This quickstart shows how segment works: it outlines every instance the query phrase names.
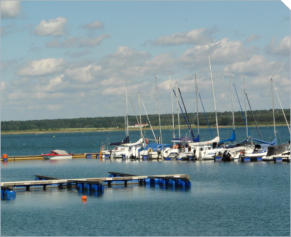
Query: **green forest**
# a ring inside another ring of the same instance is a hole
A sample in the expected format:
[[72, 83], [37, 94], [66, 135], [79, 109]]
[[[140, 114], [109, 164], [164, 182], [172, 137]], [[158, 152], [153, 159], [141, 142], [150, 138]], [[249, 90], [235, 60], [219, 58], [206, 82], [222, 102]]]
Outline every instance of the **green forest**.
[[[20, 131], [39, 130], [37, 131], [55, 130], [71, 128], [94, 128], [99, 129], [114, 128], [121, 129], [125, 127], [124, 116], [117, 116], [115, 117], [103, 117], [83, 118], [61, 119], [34, 120], [22, 121], [3, 121], [1, 125], [3, 132], [16, 131]], [[260, 125], [260, 126], [273, 124], [273, 115], [272, 110], [257, 110], [252, 112], [248, 110], [247, 119], [249, 125]], [[199, 124], [202, 126], [215, 126], [215, 113], [199, 113]], [[232, 112], [218, 112], [218, 123], [222, 126], [232, 126]], [[161, 114], [161, 126], [172, 126], [172, 114]], [[235, 125], [240, 126], [245, 125], [244, 113], [239, 111], [234, 113], [235, 117]], [[285, 125], [286, 123], [282, 111], [278, 109], [275, 112], [275, 119], [277, 124]], [[152, 126], [158, 126], [158, 115], [154, 114], [148, 116]], [[136, 125], [139, 117], [131, 115], [128, 117], [129, 121], [129, 125]], [[189, 113], [188, 116], [191, 124], [195, 126], [197, 123], [195, 113]], [[180, 125], [186, 125], [185, 119], [181, 113], [180, 116]], [[142, 123], [149, 123], [146, 116], [142, 114]], [[290, 111], [288, 108], [285, 113], [290, 124]], [[175, 120], [175, 124], [177, 124], [177, 114], [174, 115]]]

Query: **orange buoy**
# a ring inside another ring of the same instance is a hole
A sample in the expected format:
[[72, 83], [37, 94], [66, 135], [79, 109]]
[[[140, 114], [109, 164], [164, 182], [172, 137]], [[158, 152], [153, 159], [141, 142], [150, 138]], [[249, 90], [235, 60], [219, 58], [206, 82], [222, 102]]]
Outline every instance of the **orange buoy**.
[[8, 160], [8, 155], [6, 154], [2, 154], [2, 160], [3, 162], [7, 162]]
[[87, 196], [86, 195], [82, 195], [81, 200], [84, 202], [88, 201], [87, 200]]

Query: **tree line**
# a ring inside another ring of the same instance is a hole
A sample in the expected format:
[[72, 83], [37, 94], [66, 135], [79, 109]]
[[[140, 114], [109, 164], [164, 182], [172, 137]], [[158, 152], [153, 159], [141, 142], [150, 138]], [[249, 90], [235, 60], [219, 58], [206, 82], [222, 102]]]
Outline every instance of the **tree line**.
[[[83, 118], [61, 119], [30, 120], [26, 121], [4, 121], [1, 123], [2, 131], [18, 131], [37, 130], [41, 131], [62, 129], [69, 128], [120, 128], [120, 129], [125, 127], [124, 116], [117, 116], [113, 117], [105, 117]], [[249, 125], [268, 125], [273, 123], [273, 115], [272, 110], [257, 110], [252, 112], [248, 110], [247, 119]], [[199, 113], [199, 124], [202, 126], [215, 126], [215, 112], [210, 113]], [[224, 126], [232, 126], [232, 112], [218, 112], [218, 124]], [[245, 113], [238, 111], [234, 112], [235, 120], [235, 125], [238, 126], [245, 125]], [[162, 114], [160, 117], [162, 126], [172, 126], [172, 114]], [[276, 108], [275, 115], [276, 123], [282, 124], [286, 124], [282, 111]], [[148, 116], [152, 126], [158, 126], [159, 122], [157, 113]], [[133, 125], [138, 124], [139, 116], [128, 115], [129, 125]], [[195, 113], [189, 113], [188, 116], [190, 123], [195, 126], [197, 123]], [[180, 125], [186, 125], [184, 117], [181, 113], [180, 116]], [[290, 124], [290, 109], [284, 111]], [[141, 115], [142, 123], [149, 123], [146, 116]], [[177, 124], [177, 113], [174, 116], [176, 126]]]

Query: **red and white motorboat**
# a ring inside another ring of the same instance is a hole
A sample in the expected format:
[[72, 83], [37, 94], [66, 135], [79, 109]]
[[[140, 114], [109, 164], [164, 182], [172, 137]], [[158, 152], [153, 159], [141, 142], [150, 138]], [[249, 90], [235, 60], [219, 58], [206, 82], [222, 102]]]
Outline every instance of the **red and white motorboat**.
[[63, 150], [52, 150], [50, 153], [46, 154], [42, 154], [43, 158], [46, 160], [63, 160], [72, 159], [72, 154], [70, 154], [67, 152]]

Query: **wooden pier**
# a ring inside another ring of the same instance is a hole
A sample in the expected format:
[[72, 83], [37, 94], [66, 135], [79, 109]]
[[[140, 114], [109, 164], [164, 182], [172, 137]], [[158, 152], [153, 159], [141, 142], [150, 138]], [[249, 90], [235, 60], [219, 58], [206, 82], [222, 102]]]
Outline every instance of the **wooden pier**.
[[27, 191], [31, 191], [33, 189], [41, 189], [45, 191], [48, 187], [53, 188], [57, 188], [61, 189], [66, 188], [77, 188], [77, 190], [83, 192], [84, 190], [95, 191], [101, 193], [104, 191], [104, 186], [107, 186], [109, 189], [113, 185], [122, 185], [126, 188], [128, 184], [151, 185], [158, 185], [166, 188], [168, 187], [186, 189], [191, 187], [189, 176], [184, 174], [156, 175], [137, 175], [127, 174], [116, 172], [109, 172], [111, 177], [89, 178], [63, 179], [59, 179], [52, 177], [37, 175], [35, 175], [38, 180], [22, 181], [17, 181], [1, 182], [1, 199], [3, 200], [10, 193], [20, 189]]

